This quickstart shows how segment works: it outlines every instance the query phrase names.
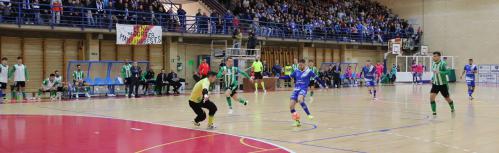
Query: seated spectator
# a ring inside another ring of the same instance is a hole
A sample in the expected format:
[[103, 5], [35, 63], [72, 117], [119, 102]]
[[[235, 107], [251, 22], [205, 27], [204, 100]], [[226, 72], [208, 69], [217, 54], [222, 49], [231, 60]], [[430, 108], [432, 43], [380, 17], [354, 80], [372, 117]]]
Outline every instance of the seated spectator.
[[[169, 83], [167, 79], [167, 74], [166, 74], [164, 69], [161, 69], [160, 74], [159, 72], [156, 78], [156, 85], [155, 83], [157, 92], [158, 95], [163, 95], [163, 91], [162, 93], [164, 87], [168, 85], [169, 85]], [[167, 95], [169, 94], [167, 90]]]
[[155, 74], [153, 70], [152, 70], [149, 65], [144, 73], [143, 71], [142, 81], [143, 89], [145, 95], [148, 95], [149, 91], [149, 89], [150, 85], [156, 82], [155, 77], [154, 79], [155, 75]]
[[185, 82], [185, 80], [178, 77], [178, 75], [173, 71], [171, 71], [168, 75], [167, 79], [169, 83], [169, 85], [167, 87], [167, 94], [169, 93], [170, 87], [171, 86], [173, 86], [173, 94], [178, 95], [179, 93], [178, 89], [181, 87], [181, 82]]

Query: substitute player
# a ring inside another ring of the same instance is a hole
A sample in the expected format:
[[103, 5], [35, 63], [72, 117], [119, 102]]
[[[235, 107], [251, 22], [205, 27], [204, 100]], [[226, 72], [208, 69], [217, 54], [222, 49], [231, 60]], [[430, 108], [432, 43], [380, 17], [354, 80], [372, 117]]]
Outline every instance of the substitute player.
[[258, 83], [260, 83], [265, 94], [266, 92], [265, 85], [263, 79], [263, 71], [264, 67], [262, 62], [261, 61], [259, 56], [257, 56], [251, 67], [254, 73], [254, 77], [255, 83], [254, 82], [255, 88], [255, 94], [258, 93]]
[[14, 77], [14, 87], [15, 89], [13, 93], [12, 91], [12, 98], [13, 100], [17, 100], [17, 93], [21, 92], [22, 94], [23, 100], [27, 100], [25, 90], [26, 82], [29, 81], [29, 77], [26, 65], [23, 64], [23, 60], [22, 57], [18, 57], [17, 60], [17, 64], [13, 65], [12, 70], [11, 68], [9, 77]]
[[376, 100], [376, 96], [377, 92], [375, 86], [375, 80], [377, 73], [377, 68], [373, 65], [372, 64], [370, 60], [367, 60], [366, 63], [367, 64], [363, 67], [360, 75], [364, 78], [366, 86], [367, 86], [370, 94], [373, 98], [373, 100]]
[[5, 57], [4, 56], [1, 60], [0, 69], [0, 104], [4, 99], [4, 92], [7, 88], [8, 79], [9, 67], [7, 61], [8, 63], [8, 59]]
[[433, 115], [437, 115], [436, 110], [436, 104], [435, 99], [437, 94], [441, 92], [442, 95], [448, 103], [451, 109], [451, 113], [455, 111], [453, 103], [453, 101], [450, 97], [448, 89], [448, 85], [447, 74], [448, 76], [449, 72], [447, 69], [447, 65], [445, 61], [441, 60], [441, 53], [439, 52], [434, 52], [432, 57], [433, 61], [432, 68], [433, 75], [432, 80], [432, 85], [430, 97], [431, 102], [430, 102]]
[[295, 69], [291, 75], [291, 76], [295, 81], [296, 82], [292, 94], [290, 98], [290, 111], [292, 115], [292, 119], [296, 122], [294, 122], [294, 126], [301, 126], [299, 115], [296, 111], [295, 108], [296, 103], [299, 102], [302, 107], [306, 113], [309, 119], [313, 119], [313, 117], [310, 112], [305, 102], [305, 96], [307, 95], [307, 91], [310, 81], [311, 78], [315, 79], [319, 82], [317, 75], [310, 69], [306, 66], [306, 64], [305, 60], [301, 59], [299, 62], [299, 69]]
[[56, 77], [55, 74], [50, 74], [48, 78], [43, 81], [41, 87], [38, 92], [38, 96], [37, 99], [39, 99], [41, 98], [43, 93], [49, 92], [50, 94], [50, 99], [53, 100], [59, 99], [60, 101], [60, 97], [58, 97], [57, 90], [58, 86], [62, 83], [58, 81], [57, 81], [55, 77]]
[[232, 106], [232, 102], [231, 98], [236, 101], [244, 105], [248, 105], [248, 101], [240, 97], [238, 97], [237, 91], [239, 84], [237, 78], [237, 74], [239, 73], [245, 77], [251, 79], [249, 75], [243, 71], [242, 71], [237, 67], [233, 66], [233, 59], [229, 57], [226, 61], [226, 65], [221, 67], [217, 75], [217, 78], [222, 78], [224, 83], [224, 87], [227, 102], [229, 107], [229, 111], [228, 114], [232, 114], [233, 112]]
[[216, 81], [217, 77], [217, 73], [209, 71], [207, 75], [208, 75], [206, 78], [202, 79], [195, 84], [191, 92], [191, 94], [189, 100], [189, 105], [192, 109], [197, 115], [193, 122], [194, 126], [200, 126], [200, 122], [204, 121], [206, 119], [206, 115], [202, 108], [204, 108], [208, 109], [208, 129], [212, 129], [216, 127], [213, 124], [214, 118], [215, 112], [216, 114], [217, 109], [216, 105], [211, 101], [209, 99], [209, 94], [208, 90], [210, 86], [210, 84]]
[[73, 80], [73, 84], [76, 92], [75, 96], [78, 100], [79, 96], [79, 92], [82, 91], [84, 92], [86, 97], [90, 98], [89, 92], [90, 88], [84, 80], [86, 78], [85, 76], [85, 72], [81, 70], [81, 65], [79, 64], [76, 65], [76, 69], [72, 74]]
[[[310, 78], [309, 89], [310, 87], [310, 97], [312, 101], [312, 99], [314, 94], [315, 82], [315, 78]], [[309, 60], [308, 66], [309, 68], [314, 74], [318, 75], [319, 73], [317, 67], [315, 67], [314, 62], [313, 60]]]
[[472, 95], [473, 95], [475, 88], [475, 74], [476, 74], [478, 70], [476, 65], [473, 64], [473, 59], [469, 59], [469, 64], [464, 66], [464, 70], [461, 75], [460, 78], [462, 79], [464, 74], [466, 74], [466, 78], [465, 79], [467, 83], [468, 89], [468, 91], [469, 99], [472, 100], [474, 99]]

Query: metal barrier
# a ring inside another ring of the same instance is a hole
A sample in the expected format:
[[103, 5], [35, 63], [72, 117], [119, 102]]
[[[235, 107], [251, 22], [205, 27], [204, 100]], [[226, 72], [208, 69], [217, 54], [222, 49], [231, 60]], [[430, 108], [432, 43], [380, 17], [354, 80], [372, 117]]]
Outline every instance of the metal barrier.
[[177, 15], [171, 10], [166, 10], [162, 12], [153, 12], [148, 9], [143, 11], [115, 10], [113, 6], [101, 9], [82, 7], [63, 6], [60, 12], [52, 5], [32, 4], [29, 9], [22, 3], [11, 2], [10, 13], [6, 16], [2, 11], [0, 14], [0, 24], [16, 24], [20, 27], [24, 25], [41, 25], [55, 27], [77, 27], [83, 29], [90, 28], [109, 29], [111, 32], [115, 27], [115, 23], [126, 24], [159, 25], [163, 27], [163, 32], [191, 33], [213, 35], [232, 35], [234, 29], [241, 29], [242, 33], [246, 34], [253, 31], [257, 36], [264, 37], [287, 39], [302, 39], [320, 41], [354, 42], [365, 43], [384, 43], [388, 40], [394, 38], [406, 38], [415, 37], [416, 33], [410, 33], [403, 30], [395, 32], [380, 31], [372, 30], [361, 30], [354, 32], [350, 28], [328, 27], [313, 27], [311, 24], [303, 25], [292, 23], [285, 23], [261, 22], [252, 20], [236, 19], [231, 15], [220, 15], [219, 17], [197, 16], [187, 16]]

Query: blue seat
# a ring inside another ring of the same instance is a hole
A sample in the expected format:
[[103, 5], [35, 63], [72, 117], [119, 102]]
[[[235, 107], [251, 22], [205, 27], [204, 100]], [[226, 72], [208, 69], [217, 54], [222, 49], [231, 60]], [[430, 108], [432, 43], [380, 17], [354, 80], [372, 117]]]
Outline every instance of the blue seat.
[[103, 78], [96, 77], [94, 80], [94, 84], [92, 85], [96, 86], [100, 86], [105, 85], [105, 80], [101, 79]]

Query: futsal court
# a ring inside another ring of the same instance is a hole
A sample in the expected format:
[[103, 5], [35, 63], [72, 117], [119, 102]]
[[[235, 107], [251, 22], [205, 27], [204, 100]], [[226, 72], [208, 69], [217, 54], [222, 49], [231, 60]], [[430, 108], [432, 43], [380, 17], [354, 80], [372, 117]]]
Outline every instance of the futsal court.
[[[317, 90], [313, 100], [306, 98], [315, 120], [302, 119], [302, 127], [293, 127], [288, 107], [290, 90], [255, 94], [251, 93], [240, 94], [250, 100], [249, 106], [235, 105], [235, 114], [229, 115], [224, 95], [214, 94], [211, 99], [219, 106], [215, 121], [217, 128], [213, 130], [206, 130], [206, 123], [196, 128], [191, 122], [195, 115], [189, 108], [186, 95], [163, 97], [148, 97], [133, 99], [126, 98], [79, 100], [56, 102], [42, 102], [8, 103], [0, 105], [0, 152], [211, 152], [215, 153], [228, 152], [405, 152], [446, 152], [450, 153], [483, 152], [496, 152], [499, 148], [498, 129], [498, 90], [496, 86], [481, 85], [477, 87], [476, 99], [470, 102], [467, 98], [465, 83], [450, 84], [450, 92], [456, 104], [456, 112], [452, 114], [448, 106], [440, 96], [437, 100], [437, 117], [432, 117], [429, 102], [430, 85], [397, 84], [393, 86], [379, 86], [379, 99], [372, 102], [365, 87]], [[296, 108], [300, 114], [304, 114], [301, 108]]]

